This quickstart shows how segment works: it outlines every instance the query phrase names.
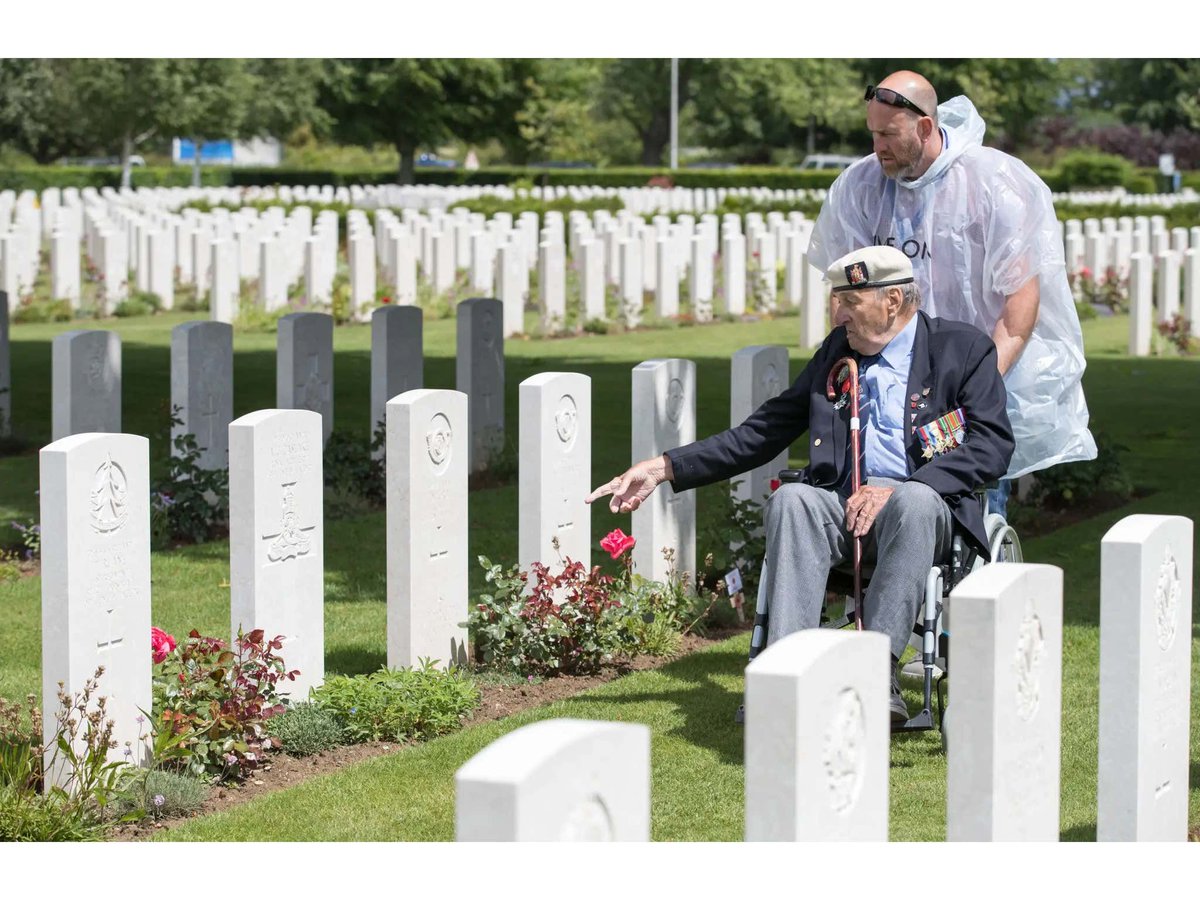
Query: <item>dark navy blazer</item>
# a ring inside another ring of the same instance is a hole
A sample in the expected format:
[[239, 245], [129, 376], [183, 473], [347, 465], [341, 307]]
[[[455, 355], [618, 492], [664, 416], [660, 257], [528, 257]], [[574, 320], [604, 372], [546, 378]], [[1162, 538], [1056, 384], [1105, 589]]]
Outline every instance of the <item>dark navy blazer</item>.
[[[907, 444], [908, 480], [924, 482], [945, 499], [956, 521], [979, 551], [988, 552], [982, 512], [972, 493], [975, 488], [1005, 475], [1015, 444], [1006, 409], [1006, 391], [997, 367], [997, 354], [991, 338], [973, 326], [930, 316], [919, 310], [903, 416], [910, 429]], [[808, 430], [810, 464], [804, 471], [804, 480], [811, 485], [833, 489], [842, 483], [848, 460], [850, 404], [837, 409], [824, 393], [832, 364], [844, 356], [859, 357], [848, 345], [844, 326], [835, 327], [791, 387], [759, 407], [742, 424], [697, 442], [667, 452], [673, 471], [673, 488], [677, 492], [724, 480], [769, 462]], [[915, 429], [961, 407], [964, 413], [967, 435], [960, 446], [926, 460]], [[924, 407], [915, 409], [910, 398], [915, 394]]]

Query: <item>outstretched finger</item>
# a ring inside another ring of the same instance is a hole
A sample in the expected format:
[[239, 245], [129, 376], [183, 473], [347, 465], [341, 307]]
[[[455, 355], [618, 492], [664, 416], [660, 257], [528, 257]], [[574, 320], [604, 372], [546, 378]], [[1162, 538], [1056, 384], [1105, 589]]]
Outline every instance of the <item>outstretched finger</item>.
[[585, 498], [585, 503], [590, 504], [598, 498], [611, 494], [619, 483], [618, 479], [614, 478], [613, 480], [597, 488]]

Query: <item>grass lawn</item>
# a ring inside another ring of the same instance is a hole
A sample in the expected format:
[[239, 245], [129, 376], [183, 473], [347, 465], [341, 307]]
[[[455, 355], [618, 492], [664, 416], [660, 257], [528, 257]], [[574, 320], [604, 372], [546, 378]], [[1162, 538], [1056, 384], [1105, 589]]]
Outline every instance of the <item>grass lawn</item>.
[[[742, 733], [729, 720], [741, 691], [748, 637], [741, 636], [655, 671], [634, 674], [580, 696], [398, 752], [170, 831], [165, 837], [204, 839], [452, 839], [454, 770], [503, 732], [540, 718], [568, 716], [644, 722], [653, 728], [653, 837], [660, 840], [737, 840], [742, 834]], [[1068, 839], [1092, 839], [1095, 829], [1099, 542], [1108, 526], [1132, 512], [1195, 515], [1200, 506], [1200, 478], [1192, 465], [1200, 404], [1197, 361], [1168, 358], [1132, 359], [1125, 356], [1128, 320], [1117, 316], [1089, 321], [1084, 326], [1090, 364], [1084, 380], [1094, 426], [1130, 448], [1125, 465], [1137, 486], [1150, 494], [1122, 509], [1025, 543], [1026, 559], [1062, 566], [1066, 574], [1062, 835]], [[593, 483], [599, 483], [627, 466], [630, 452], [629, 371], [643, 359], [680, 355], [697, 362], [699, 436], [728, 425], [730, 356], [750, 344], [794, 344], [798, 319], [777, 320], [541, 341], [508, 341], [506, 393], [510, 437], [515, 438], [518, 382], [539, 371], [581, 371], [593, 378]], [[359, 673], [375, 669], [385, 660], [383, 512], [326, 523], [326, 667], [329, 672]], [[223, 633], [228, 626], [228, 546], [220, 542], [152, 555], [154, 623], [173, 632]], [[153, 436], [166, 430], [170, 327], [195, 316], [175, 314], [104, 322], [123, 336], [124, 429]], [[892, 741], [892, 838], [937, 840], [944, 837], [945, 761], [936, 735], [915, 735]], [[0, 583], [0, 696], [17, 697], [40, 689], [40, 581]], [[75, 325], [12, 325], [14, 427], [39, 446], [50, 438], [50, 338]], [[355, 325], [335, 330], [335, 427], [367, 434], [369, 395], [369, 328]], [[469, 554], [516, 560], [517, 492], [515, 485], [470, 494]], [[274, 404], [274, 334], [235, 334], [235, 416]], [[37, 457], [34, 452], [0, 459], [0, 523], [36, 515]], [[426, 387], [454, 388], [454, 322], [426, 321]], [[1200, 704], [1193, 704], [1190, 825], [1200, 825]], [[598, 510], [591, 523], [594, 539], [629, 520]], [[1200, 626], [1193, 625], [1193, 685], [1200, 685]], [[716, 508], [714, 488], [698, 496], [700, 522]], [[798, 374], [809, 354], [792, 349], [792, 375]], [[162, 437], [152, 442], [152, 456], [160, 461], [167, 450]], [[472, 591], [483, 583], [477, 566], [471, 565]]]

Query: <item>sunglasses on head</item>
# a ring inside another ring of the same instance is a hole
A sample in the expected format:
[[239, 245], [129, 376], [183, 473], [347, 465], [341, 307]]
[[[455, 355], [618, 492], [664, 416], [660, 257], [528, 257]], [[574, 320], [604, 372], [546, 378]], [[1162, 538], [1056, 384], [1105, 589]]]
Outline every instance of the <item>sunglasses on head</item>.
[[886, 88], [878, 88], [873, 85], [868, 85], [865, 92], [864, 100], [869, 102], [873, 99], [884, 104], [913, 111], [923, 117], [928, 116], [925, 112], [911, 101], [896, 91]]

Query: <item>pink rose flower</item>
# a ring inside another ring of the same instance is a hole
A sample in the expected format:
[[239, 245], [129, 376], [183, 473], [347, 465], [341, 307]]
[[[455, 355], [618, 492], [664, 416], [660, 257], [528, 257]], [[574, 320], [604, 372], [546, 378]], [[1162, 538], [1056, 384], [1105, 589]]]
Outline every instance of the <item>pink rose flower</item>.
[[152, 625], [151, 630], [151, 645], [153, 662], [157, 664], [162, 662], [166, 659], [170, 652], [176, 648], [176, 642], [174, 638], [164, 631]]
[[631, 536], [625, 535], [622, 530], [618, 528], [607, 535], [600, 543], [601, 548], [610, 553], [611, 558], [616, 559], [620, 557], [625, 551], [634, 547], [636, 543], [636, 539]]

